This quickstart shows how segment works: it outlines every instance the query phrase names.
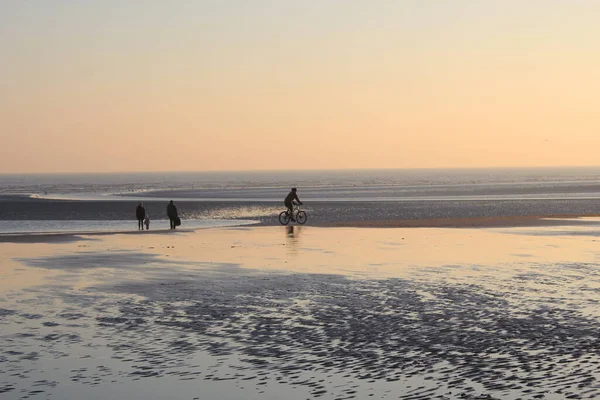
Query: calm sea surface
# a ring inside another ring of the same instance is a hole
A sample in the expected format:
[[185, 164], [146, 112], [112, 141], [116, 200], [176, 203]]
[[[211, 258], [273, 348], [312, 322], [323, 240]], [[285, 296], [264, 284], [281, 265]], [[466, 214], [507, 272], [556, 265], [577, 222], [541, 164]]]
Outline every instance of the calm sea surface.
[[280, 201], [292, 185], [298, 187], [303, 197], [321, 200], [403, 200], [417, 197], [422, 199], [442, 197], [470, 198], [474, 197], [487, 198], [507, 197], [514, 198], [570, 198], [575, 197], [600, 198], [600, 167], [586, 168], [487, 169], [445, 170], [432, 169], [398, 170], [297, 171], [283, 172], [214, 172], [95, 174], [31, 175], [0, 175], [0, 194], [29, 194], [44, 197], [67, 197], [87, 199], [95, 195], [139, 196], [214, 199], [254, 199]]

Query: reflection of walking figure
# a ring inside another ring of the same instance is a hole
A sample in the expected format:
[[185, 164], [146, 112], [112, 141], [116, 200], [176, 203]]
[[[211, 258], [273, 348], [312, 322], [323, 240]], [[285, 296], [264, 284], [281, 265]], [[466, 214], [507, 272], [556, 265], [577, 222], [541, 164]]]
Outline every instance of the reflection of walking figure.
[[138, 221], [138, 230], [143, 230], [143, 222], [146, 216], [145, 207], [144, 209], [143, 203], [139, 203], [137, 207], [136, 208], [136, 218]]
[[170, 221], [170, 229], [175, 229], [176, 227], [176, 220], [178, 216], [177, 213], [177, 209], [173, 203], [172, 199], [167, 207], [167, 215]]
[[144, 221], [146, 228], [146, 230], [149, 230], [150, 220], [149, 216], [146, 212], [145, 220]]

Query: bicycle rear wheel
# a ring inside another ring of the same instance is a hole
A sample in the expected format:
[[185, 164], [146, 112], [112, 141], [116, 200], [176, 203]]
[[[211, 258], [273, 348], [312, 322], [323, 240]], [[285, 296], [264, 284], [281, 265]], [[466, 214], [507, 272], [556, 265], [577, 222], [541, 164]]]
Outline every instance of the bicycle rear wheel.
[[283, 225], [287, 225], [288, 223], [289, 225], [290, 219], [289, 215], [287, 211], [284, 211], [279, 214], [279, 222]]
[[304, 211], [300, 211], [297, 213], [296, 220], [299, 224], [304, 224], [307, 220], [307, 215]]

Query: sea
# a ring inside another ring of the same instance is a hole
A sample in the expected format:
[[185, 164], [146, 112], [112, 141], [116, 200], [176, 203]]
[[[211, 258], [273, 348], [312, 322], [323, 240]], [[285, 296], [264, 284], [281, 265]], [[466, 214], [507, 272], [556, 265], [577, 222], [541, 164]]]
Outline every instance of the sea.
[[142, 201], [151, 219], [151, 230], [168, 227], [165, 208], [168, 201], [174, 201], [183, 220], [183, 227], [195, 229], [253, 224], [278, 225], [277, 215], [283, 210], [283, 199], [292, 187], [296, 187], [308, 216], [307, 225], [323, 226], [343, 222], [510, 216], [600, 215], [600, 167], [573, 167], [567, 168], [438, 169], [335, 170], [315, 171], [186, 172], [94, 174], [38, 174], [0, 175], [0, 234], [47, 232], [125, 231], [136, 228], [135, 207]]

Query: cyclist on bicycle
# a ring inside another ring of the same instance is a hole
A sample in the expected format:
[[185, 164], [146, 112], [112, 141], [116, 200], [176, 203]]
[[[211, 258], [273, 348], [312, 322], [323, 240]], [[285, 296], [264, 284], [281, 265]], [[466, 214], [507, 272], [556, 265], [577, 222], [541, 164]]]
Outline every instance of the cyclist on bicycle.
[[295, 220], [293, 216], [293, 201], [296, 200], [300, 205], [304, 204], [299, 200], [297, 193], [297, 189], [296, 188], [292, 188], [290, 193], [288, 194], [284, 200], [284, 204], [288, 211], [291, 221], [295, 222]]

